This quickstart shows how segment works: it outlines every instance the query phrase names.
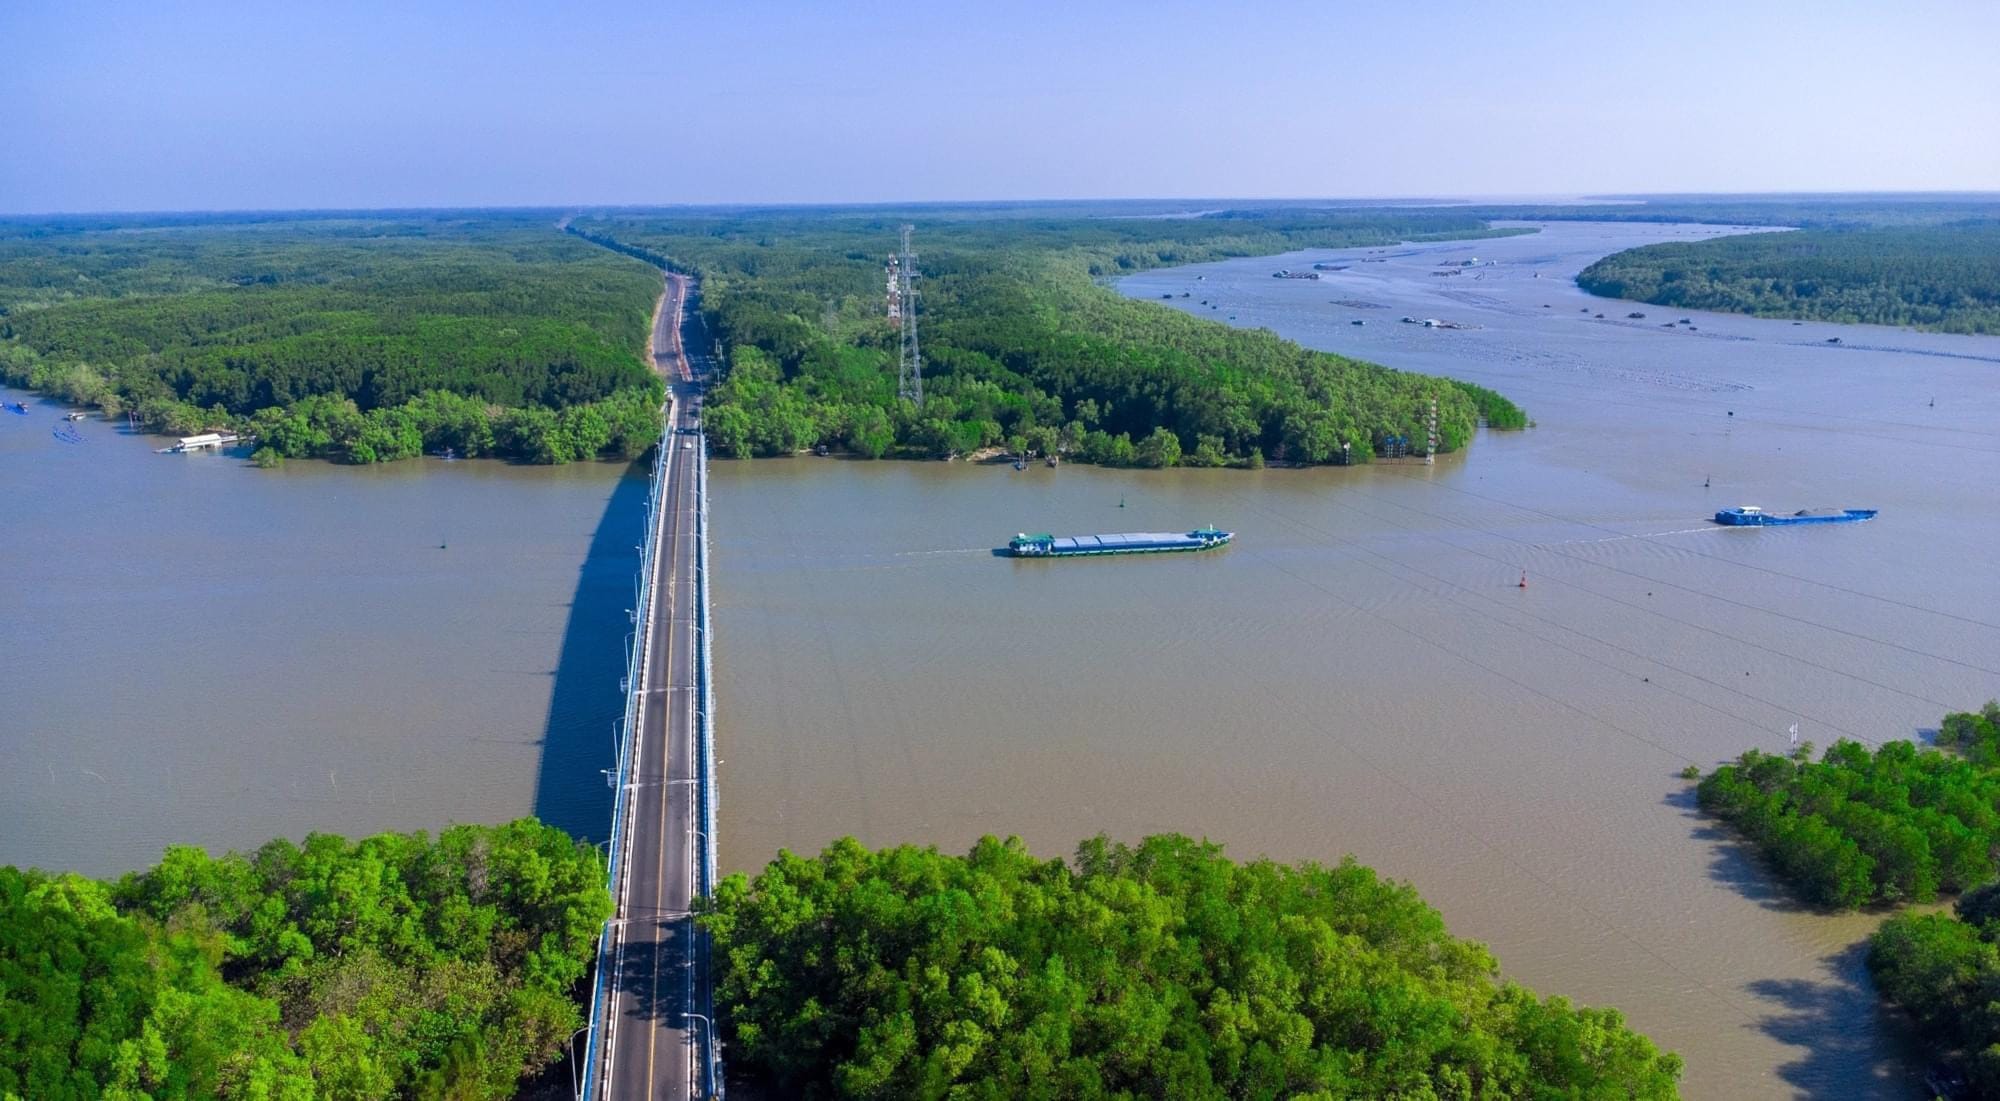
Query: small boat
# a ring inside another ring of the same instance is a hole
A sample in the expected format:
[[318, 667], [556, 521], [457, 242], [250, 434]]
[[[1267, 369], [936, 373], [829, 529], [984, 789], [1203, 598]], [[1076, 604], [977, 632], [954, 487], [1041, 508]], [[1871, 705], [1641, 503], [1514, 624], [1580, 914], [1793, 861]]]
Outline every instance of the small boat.
[[17, 414], [26, 415], [28, 411], [27, 407], [24, 402], [6, 403], [6, 408]]
[[1713, 522], [1727, 526], [1783, 526], [1790, 525], [1856, 522], [1872, 519], [1878, 514], [1878, 510], [1866, 509], [1802, 510], [1789, 514], [1770, 514], [1757, 506], [1741, 506], [1716, 513]]
[[1838, 337], [1830, 337], [1824, 342], [1831, 345], [1838, 345], [1842, 343], [1842, 339]]
[[1021, 471], [1027, 469], [1027, 464], [1024, 458], [1015, 458], [1013, 466], [1016, 471]]
[[70, 422], [80, 422], [84, 420], [87, 414], [81, 411], [73, 411], [65, 414], [64, 419]]
[[1049, 468], [1056, 468], [1058, 465], [1058, 457], [1051, 455], [1045, 459], [1045, 465]]

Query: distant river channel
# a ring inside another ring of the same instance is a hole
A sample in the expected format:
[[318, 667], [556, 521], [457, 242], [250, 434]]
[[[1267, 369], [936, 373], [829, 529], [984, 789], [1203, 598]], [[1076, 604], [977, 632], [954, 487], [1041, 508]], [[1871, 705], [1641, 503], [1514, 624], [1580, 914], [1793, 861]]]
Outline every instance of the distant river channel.
[[[1685, 1097], [1911, 1097], [1894, 1018], [1878, 1009], [1861, 958], [1874, 918], [1806, 912], [1695, 810], [1680, 768], [1785, 745], [1793, 721], [1808, 740], [1908, 738], [2000, 691], [2000, 340], [1718, 316], [1588, 298], [1570, 280], [1590, 260], [1631, 245], [1714, 235], [1714, 227], [1570, 224], [1518, 238], [1239, 260], [1130, 276], [1125, 293], [1399, 368], [1452, 375], [1499, 389], [1528, 407], [1536, 429], [1480, 436], [1463, 455], [1348, 469], [1150, 472], [801, 459], [714, 463], [712, 479], [722, 861], [737, 870], [844, 835], [962, 850], [983, 833], [1016, 834], [1051, 856], [1100, 831], [1125, 840], [1168, 829], [1216, 839], [1237, 856], [1333, 862], [1348, 854], [1418, 888], [1459, 934], [1489, 943], [1512, 979], [1587, 1003], [1611, 1005], [1689, 1063]], [[31, 402], [32, 416], [0, 415], [0, 860], [108, 874], [150, 862], [169, 840], [226, 848], [320, 827], [355, 833], [538, 813], [599, 838], [643, 479], [625, 468], [420, 462], [364, 471], [305, 463], [266, 473], [231, 458], [153, 455], [156, 441], [87, 421], [79, 444], [54, 437], [56, 407]], [[1018, 531], [1182, 530], [1211, 522], [1239, 534], [1222, 552], [1093, 561], [1011, 562], [990, 553]], [[1882, 509], [1871, 524], [1769, 531], [1715, 529], [1705, 517], [1738, 504]], [[1316, 281], [1270, 278], [1317, 262], [1347, 268]]]

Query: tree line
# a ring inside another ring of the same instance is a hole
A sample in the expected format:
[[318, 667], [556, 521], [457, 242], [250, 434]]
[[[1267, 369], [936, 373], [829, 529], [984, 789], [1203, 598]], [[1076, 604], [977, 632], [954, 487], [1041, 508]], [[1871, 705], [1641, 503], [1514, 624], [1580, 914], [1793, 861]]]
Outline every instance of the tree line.
[[826, 446], [860, 454], [947, 457], [993, 447], [1119, 465], [1261, 465], [1265, 462], [1365, 462], [1393, 443], [1423, 439], [1429, 405], [1437, 402], [1442, 450], [1464, 446], [1481, 420], [1496, 428], [1522, 427], [1526, 416], [1498, 393], [1305, 349], [1268, 332], [1242, 330], [1126, 298], [1102, 284], [1120, 274], [1235, 255], [1492, 235], [1484, 221], [1449, 214], [1292, 211], [1283, 215], [1170, 219], [1002, 216], [978, 209], [923, 212], [918, 308], [923, 328], [925, 400], [921, 407], [897, 396], [898, 330], [886, 319], [883, 262], [897, 240], [897, 217], [882, 211], [581, 218], [570, 232], [703, 279], [702, 307], [725, 371], [704, 408], [709, 441], [724, 456], [773, 455]]
[[1804, 899], [1838, 909], [1907, 901], [1924, 902], [1979, 886], [1995, 878], [1994, 854], [2000, 851], [2000, 775], [1991, 766], [1955, 753], [1923, 749], [1908, 741], [1891, 741], [1872, 751], [1854, 741], [1840, 740], [1812, 761], [1809, 744], [1787, 756], [1751, 750], [1702, 779], [1696, 794], [1703, 809], [1727, 821], [1758, 846], [1770, 863]]
[[1941, 1068], [1929, 1076], [1946, 1096], [1971, 1100], [2000, 1098], [2000, 885], [1990, 884], [1962, 895], [1951, 912], [1903, 913], [1889, 918], [1871, 938], [1867, 964], [1881, 996], [1912, 1015], [1919, 1038]]
[[719, 1022], [733, 1068], [779, 1096], [809, 1098], [1424, 1097], [1449, 1098], [1673, 1098], [1682, 1063], [1627, 1027], [1616, 1010], [1578, 1007], [1501, 980], [1485, 948], [1450, 936], [1440, 916], [1407, 886], [1383, 880], [1350, 859], [1334, 867], [1229, 861], [1215, 845], [1165, 834], [1129, 847], [1100, 838], [1080, 845], [1073, 864], [1034, 858], [1018, 840], [983, 839], [964, 857], [908, 846], [872, 851], [847, 838], [809, 859], [783, 852], [757, 875], [725, 878], [700, 920], [713, 937]]
[[[311, 456], [354, 462], [389, 461], [450, 447], [462, 454], [495, 454], [542, 462], [638, 455], [658, 438], [635, 410], [657, 408], [664, 391], [640, 356], [659, 282], [647, 268], [559, 234], [544, 219], [507, 215], [455, 216], [442, 213], [268, 222], [178, 220], [147, 233], [61, 227], [0, 238], [0, 380], [140, 420], [150, 429], [177, 434], [226, 427], [259, 434], [265, 460]], [[302, 421], [314, 427], [266, 437], [263, 428]]]
[[1752, 750], [1702, 780], [1697, 790], [1701, 807], [1727, 821], [1751, 840], [1796, 893], [1814, 904], [1838, 908], [1936, 900], [1940, 895], [1958, 894], [1955, 912], [1905, 912], [1890, 917], [1871, 938], [1868, 965], [1882, 996], [1910, 1013], [1936, 1064], [1928, 1078], [1939, 1093], [1958, 1098], [2000, 1099], [2000, 870], [2000, 701], [1988, 701], [1980, 710], [1945, 715], [1933, 750], [1894, 740], [1871, 752], [1854, 741], [1838, 741], [1815, 763], [1809, 742], [1785, 757]]
[[390, 1098], [500, 1101], [515, 1096], [523, 1076], [550, 1064], [583, 1017], [573, 993], [589, 967], [611, 905], [597, 853], [552, 827], [524, 819], [504, 826], [455, 826], [438, 835], [385, 834], [354, 842], [323, 833], [216, 858], [194, 847], [170, 847], [157, 867], [110, 882], [0, 866], [0, 1097], [60, 1101], [108, 1098], [386, 1101]]
[[1894, 325], [1958, 333], [2000, 333], [2000, 212], [1947, 224], [1814, 229], [1649, 245], [1617, 253], [1593, 263], [1578, 276], [1578, 284], [1591, 293], [1678, 308], [1718, 310], [1763, 316]]

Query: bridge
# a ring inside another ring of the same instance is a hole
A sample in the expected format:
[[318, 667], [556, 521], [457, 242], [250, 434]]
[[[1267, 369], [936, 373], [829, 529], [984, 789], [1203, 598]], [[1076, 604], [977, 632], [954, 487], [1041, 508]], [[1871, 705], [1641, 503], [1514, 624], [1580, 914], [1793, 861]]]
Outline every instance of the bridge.
[[617, 909], [601, 937], [579, 1095], [593, 1101], [675, 1101], [722, 1096], [720, 1052], [714, 1035], [707, 944], [689, 913], [694, 898], [711, 893], [715, 878], [713, 702], [708, 643], [706, 447], [699, 423], [705, 340], [689, 279], [669, 273], [655, 318], [650, 348], [655, 368], [668, 381], [669, 393], [649, 494], [625, 680], [625, 711], [620, 730], [608, 872]]

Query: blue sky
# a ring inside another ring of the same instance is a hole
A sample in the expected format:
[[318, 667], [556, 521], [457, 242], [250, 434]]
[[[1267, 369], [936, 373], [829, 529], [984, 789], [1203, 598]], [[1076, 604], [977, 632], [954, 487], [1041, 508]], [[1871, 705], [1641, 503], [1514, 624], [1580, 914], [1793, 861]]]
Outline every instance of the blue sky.
[[1369, 3], [860, 3], [210, 3], [0, 0], [0, 212], [1196, 196], [1485, 196], [1677, 191], [2000, 190], [2000, 2], [1981, 2]]

